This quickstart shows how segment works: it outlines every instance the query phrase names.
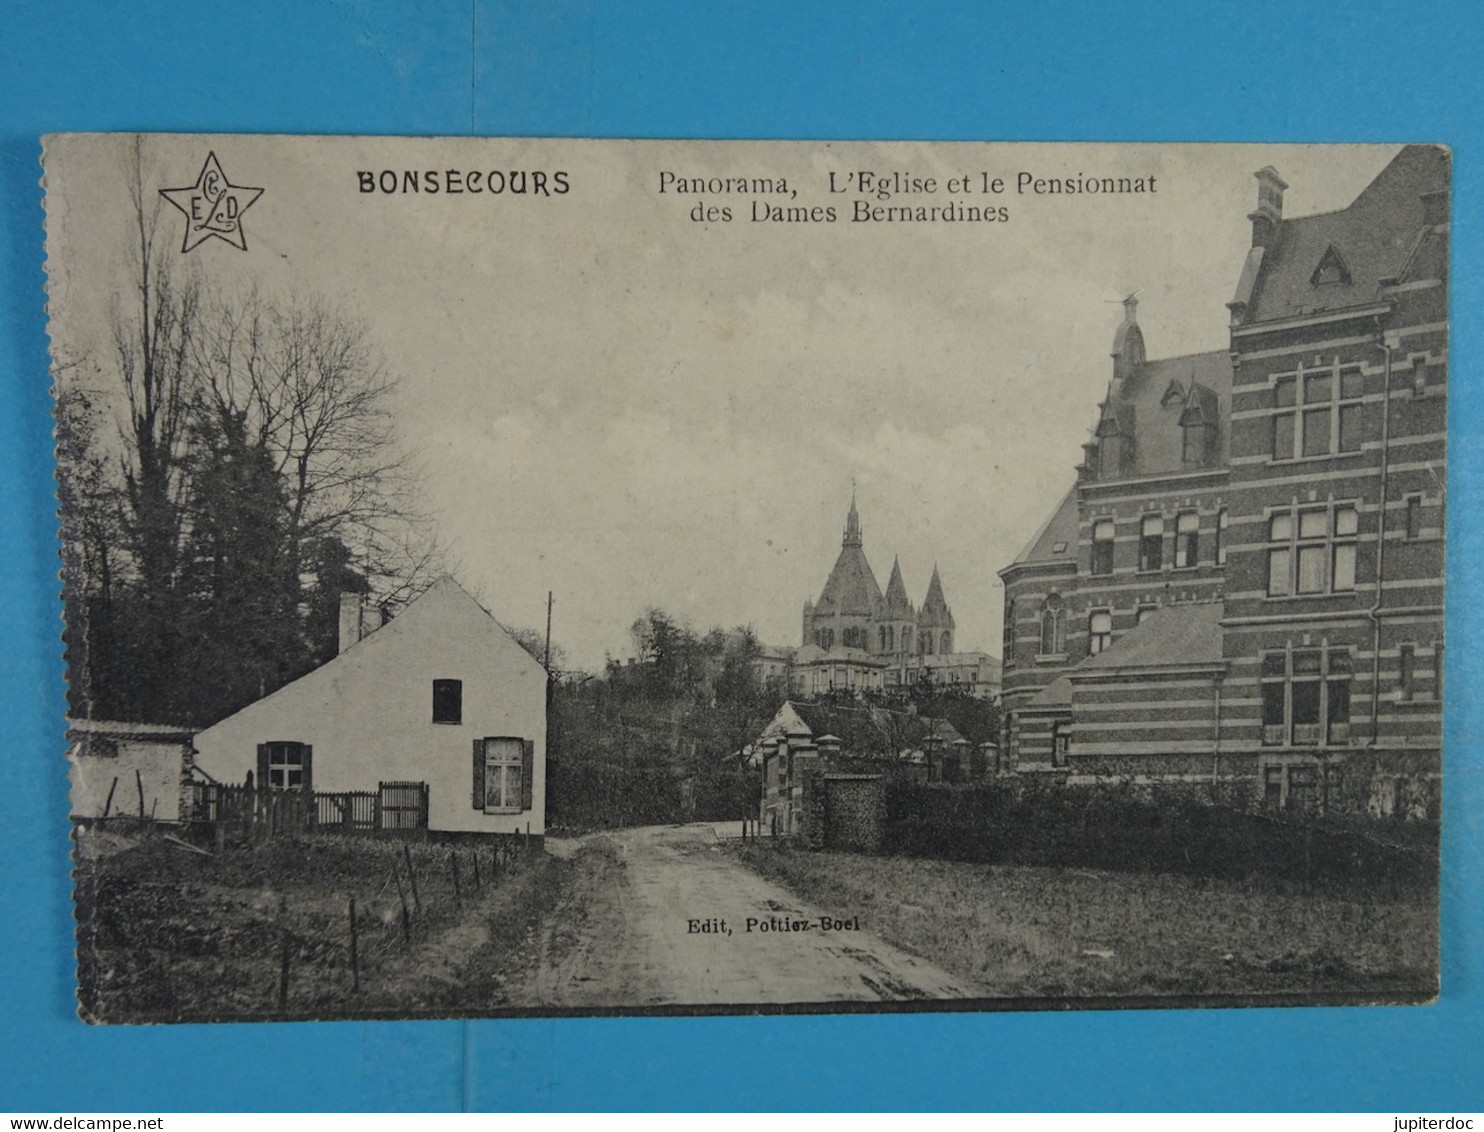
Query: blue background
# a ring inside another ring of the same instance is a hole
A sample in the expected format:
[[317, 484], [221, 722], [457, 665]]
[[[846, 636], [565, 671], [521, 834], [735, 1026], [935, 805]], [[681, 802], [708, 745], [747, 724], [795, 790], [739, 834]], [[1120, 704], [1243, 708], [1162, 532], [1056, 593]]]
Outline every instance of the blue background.
[[[1477, 687], [1480, 608], [1480, 356], [1481, 23], [1470, 3], [1143, 3], [932, 3], [636, 4], [590, 0], [449, 4], [411, 0], [267, 0], [259, 4], [23, 2], [0, 10], [0, 762], [0, 1111], [602, 1107], [965, 1107], [1003, 1109], [1478, 1109], [1484, 1101], [1484, 951]], [[635, 1019], [89, 1028], [75, 1020], [61, 719], [64, 710], [43, 295], [39, 134], [63, 129], [720, 137], [1048, 140], [1442, 141], [1455, 146], [1449, 657], [1442, 1000], [1432, 1007], [767, 1018]]]

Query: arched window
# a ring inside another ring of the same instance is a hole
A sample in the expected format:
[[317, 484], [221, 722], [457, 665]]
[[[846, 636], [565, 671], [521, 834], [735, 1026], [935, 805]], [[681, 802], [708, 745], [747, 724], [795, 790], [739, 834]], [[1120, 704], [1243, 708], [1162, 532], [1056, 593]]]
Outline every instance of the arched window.
[[895, 626], [887, 626], [885, 630], [887, 650], [892, 652], [895, 648]]
[[878, 650], [884, 653], [887, 649], [887, 630], [885, 626], [880, 626], [878, 629]]
[[934, 642], [933, 634], [929, 631], [922, 634], [920, 639], [922, 646], [923, 655], [932, 655], [934, 650], [933, 648]]
[[1065, 653], [1065, 605], [1060, 595], [1052, 594], [1046, 597], [1041, 606], [1041, 630], [1040, 653], [1044, 655], [1060, 655]]
[[948, 631], [944, 631], [941, 636], [940, 648], [940, 652], [944, 654], [950, 654], [952, 650], [951, 645], [951, 636]]

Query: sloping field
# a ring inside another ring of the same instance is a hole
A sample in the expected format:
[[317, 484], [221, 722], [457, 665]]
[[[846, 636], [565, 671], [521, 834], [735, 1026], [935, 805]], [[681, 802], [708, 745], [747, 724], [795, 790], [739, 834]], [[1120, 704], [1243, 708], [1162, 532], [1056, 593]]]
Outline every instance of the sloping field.
[[985, 989], [990, 997], [1071, 998], [1194, 996], [1202, 998], [1257, 997], [1258, 1001], [1426, 1000], [1436, 996], [1438, 981], [1438, 908], [1429, 893], [1413, 898], [1319, 895], [1291, 886], [1085, 869], [997, 865], [801, 850], [767, 842], [729, 849], [758, 872], [839, 916], [859, 915], [869, 930]]

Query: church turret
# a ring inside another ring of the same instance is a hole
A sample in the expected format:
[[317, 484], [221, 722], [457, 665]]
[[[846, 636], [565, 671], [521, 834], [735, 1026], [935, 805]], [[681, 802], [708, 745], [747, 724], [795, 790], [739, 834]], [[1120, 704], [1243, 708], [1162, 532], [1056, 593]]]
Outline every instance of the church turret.
[[951, 611], [946, 602], [938, 569], [935, 564], [927, 593], [918, 616], [918, 633], [921, 655], [927, 655], [953, 652], [953, 636], [955, 625]]

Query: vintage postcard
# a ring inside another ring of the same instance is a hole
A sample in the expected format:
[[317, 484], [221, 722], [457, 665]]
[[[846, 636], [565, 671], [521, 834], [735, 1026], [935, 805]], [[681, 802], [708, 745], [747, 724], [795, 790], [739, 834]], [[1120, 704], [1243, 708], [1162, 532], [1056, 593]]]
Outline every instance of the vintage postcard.
[[45, 141], [46, 250], [57, 434], [80, 1015], [91, 1022], [1428, 1002], [1438, 994], [1450, 156], [1441, 145], [1342, 146], [752, 142], [63, 134]]

